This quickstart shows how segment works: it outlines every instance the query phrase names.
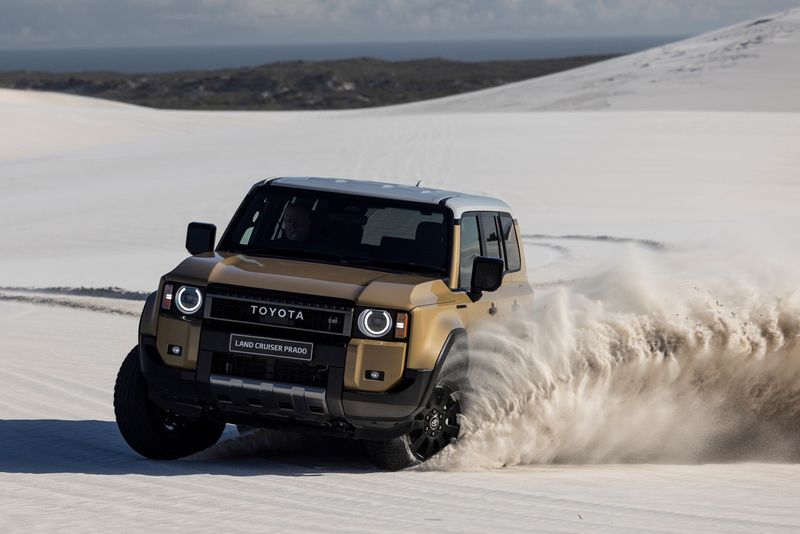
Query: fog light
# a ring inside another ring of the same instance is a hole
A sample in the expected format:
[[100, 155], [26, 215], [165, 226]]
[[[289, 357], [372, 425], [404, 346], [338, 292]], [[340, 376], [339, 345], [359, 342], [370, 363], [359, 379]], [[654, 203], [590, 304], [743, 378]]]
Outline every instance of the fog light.
[[168, 348], [169, 353], [175, 356], [180, 356], [182, 353], [182, 348], [181, 346], [173, 345], [169, 345]]
[[371, 370], [367, 370], [365, 374], [365, 379], [371, 380], [382, 381], [384, 380], [384, 373], [383, 371]]

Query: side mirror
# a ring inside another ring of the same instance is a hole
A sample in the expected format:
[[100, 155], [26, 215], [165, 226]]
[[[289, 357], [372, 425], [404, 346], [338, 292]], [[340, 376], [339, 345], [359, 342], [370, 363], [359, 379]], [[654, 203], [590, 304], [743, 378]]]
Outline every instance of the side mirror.
[[213, 251], [215, 242], [216, 229], [215, 225], [207, 223], [192, 222], [188, 224], [186, 240], [186, 249], [192, 255], [207, 253]]
[[471, 281], [471, 288], [468, 295], [474, 302], [481, 298], [483, 291], [487, 291], [491, 292], [496, 290], [501, 286], [505, 267], [504, 262], [501, 258], [481, 257], [476, 257], [473, 262], [473, 267]]

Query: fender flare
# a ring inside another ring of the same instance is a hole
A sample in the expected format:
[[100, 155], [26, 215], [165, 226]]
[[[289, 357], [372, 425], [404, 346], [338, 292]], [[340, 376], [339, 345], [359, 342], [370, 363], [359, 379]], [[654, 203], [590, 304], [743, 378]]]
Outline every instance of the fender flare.
[[158, 319], [158, 311], [156, 299], [158, 291], [154, 291], [147, 296], [140, 318], [138, 329], [139, 336], [145, 335], [148, 336], [156, 336]]
[[[468, 345], [466, 329], [462, 327], [454, 329], [449, 333], [437, 358], [436, 363], [432, 371], [432, 375], [423, 396], [423, 404], [418, 408], [421, 409], [432, 393], [435, 386], [439, 381], [441, 375], [449, 356], [452, 354], [455, 347], [466, 349]], [[467, 369], [464, 370], [465, 375], [468, 369], [468, 360], [464, 360], [467, 364]]]

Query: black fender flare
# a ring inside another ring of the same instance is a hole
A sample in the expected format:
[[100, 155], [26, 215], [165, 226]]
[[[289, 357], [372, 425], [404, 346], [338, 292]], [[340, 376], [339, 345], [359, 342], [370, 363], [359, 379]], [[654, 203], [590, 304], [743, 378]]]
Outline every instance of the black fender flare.
[[148, 295], [143, 308], [140, 318], [138, 329], [139, 336], [155, 336], [157, 331], [158, 315], [158, 309], [156, 304], [157, 290]]
[[455, 372], [466, 375], [468, 371], [468, 359], [465, 358], [462, 369], [461, 362], [454, 362], [459, 366], [457, 370], [452, 367], [446, 368], [448, 362], [452, 364], [453, 360], [448, 358], [454, 353], [454, 349], [466, 351], [468, 346], [467, 333], [465, 328], [456, 328], [449, 333], [437, 358], [436, 363], [432, 371], [432, 375], [423, 397], [423, 406], [432, 393], [434, 388], [439, 381], [442, 375], [446, 376], [451, 373]]

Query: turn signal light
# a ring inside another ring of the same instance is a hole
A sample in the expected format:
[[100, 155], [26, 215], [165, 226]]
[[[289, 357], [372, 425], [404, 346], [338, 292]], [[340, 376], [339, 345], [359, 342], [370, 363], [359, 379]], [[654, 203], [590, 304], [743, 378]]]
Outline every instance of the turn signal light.
[[165, 284], [163, 288], [161, 308], [165, 310], [170, 310], [173, 298], [173, 289], [174, 289], [172, 284]]
[[396, 316], [395, 331], [395, 338], [400, 339], [406, 339], [408, 332], [408, 314], [404, 312], [398, 312]]

